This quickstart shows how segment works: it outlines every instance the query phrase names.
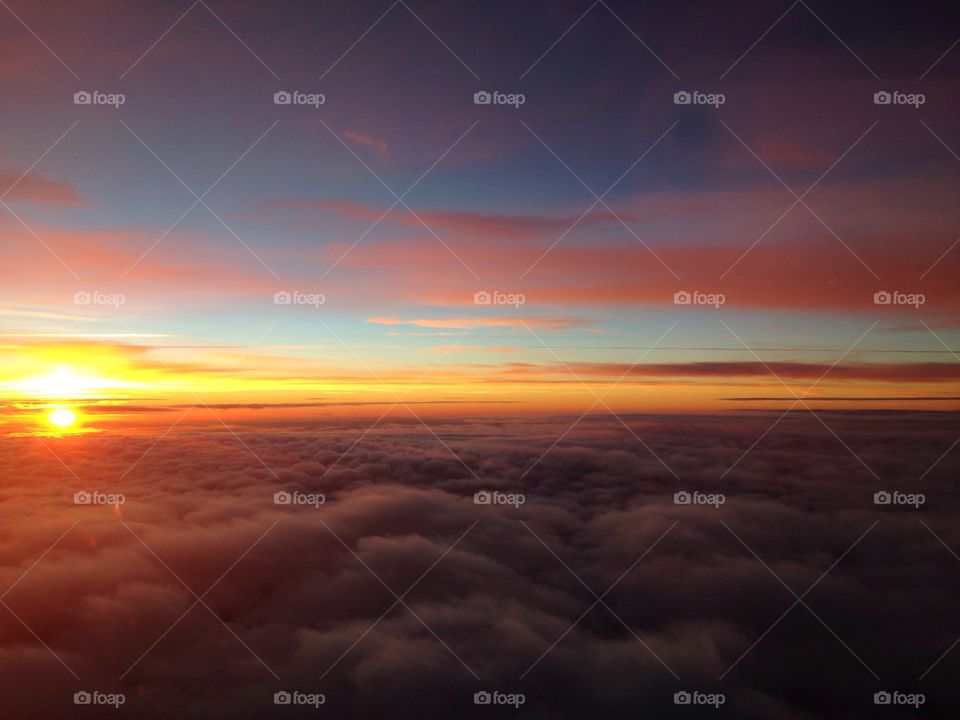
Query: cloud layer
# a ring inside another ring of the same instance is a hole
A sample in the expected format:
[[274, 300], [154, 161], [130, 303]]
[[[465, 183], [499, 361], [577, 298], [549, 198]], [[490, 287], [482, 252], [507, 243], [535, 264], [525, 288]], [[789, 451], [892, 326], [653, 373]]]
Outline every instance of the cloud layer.
[[[574, 418], [534, 421], [448, 421], [434, 425], [435, 437], [419, 424], [385, 423], [364, 436], [365, 427], [319, 426], [240, 434], [179, 429], [164, 437], [6, 438], [0, 447], [4, 481], [0, 494], [0, 583], [8, 609], [0, 608], [0, 672], [7, 680], [0, 704], [8, 717], [45, 718], [73, 716], [72, 694], [81, 689], [126, 693], [126, 711], [140, 717], [265, 717], [274, 714], [274, 691], [324, 692], [327, 712], [343, 718], [488, 717], [497, 710], [473, 706], [473, 693], [482, 689], [525, 693], [524, 717], [548, 718], [674, 716], [673, 693], [683, 689], [726, 693], [726, 713], [787, 718], [867, 717], [876, 690], [921, 690], [933, 714], [956, 706], [952, 679], [959, 660], [948, 654], [921, 682], [919, 678], [960, 634], [954, 613], [960, 566], [934, 535], [957, 550], [955, 454], [946, 453], [960, 430], [957, 416], [822, 413], [829, 430], [808, 414], [791, 414], [766, 434], [777, 415], [713, 418], [627, 417], [628, 429], [613, 419], [587, 418], [547, 452]], [[876, 507], [872, 495], [881, 490], [926, 494], [924, 508]], [[526, 495], [522, 506], [475, 505], [473, 494], [483, 489]], [[77, 490], [124, 494], [119, 507], [73, 505]], [[673, 504], [675, 491], [723, 493], [723, 506]], [[279, 490], [326, 495], [323, 506], [273, 504]], [[805, 600], [763, 635], [796, 600], [786, 585]]]

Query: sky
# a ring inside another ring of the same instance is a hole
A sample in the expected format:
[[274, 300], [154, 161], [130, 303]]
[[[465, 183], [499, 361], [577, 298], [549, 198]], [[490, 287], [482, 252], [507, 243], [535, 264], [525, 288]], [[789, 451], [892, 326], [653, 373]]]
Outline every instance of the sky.
[[0, 0], [0, 719], [337, 717], [346, 720], [733, 718], [957, 718], [960, 422], [960, 116], [960, 10], [946, 3], [767, 0], [635, 2], [624, 0], [274, 0]]
[[[3, 333], [0, 392], [8, 403], [36, 401], [22, 386], [39, 387], [65, 368], [76, 377], [73, 395], [119, 402], [209, 402], [286, 404], [318, 402], [345, 412], [380, 412], [399, 397], [425, 402], [425, 413], [581, 413], [599, 397], [617, 411], [704, 412], [786, 407], [804, 392], [817, 407], [957, 408], [957, 169], [960, 132], [952, 100], [960, 57], [952, 51], [954, 19], [947, 9], [882, 4], [868, 19], [856, 7], [746, 2], [735, 10], [692, 2], [659, 9], [604, 3], [383, 4], [203, 3], [40, 2], [4, 9], [0, 123], [5, 140], [0, 165], [0, 317]], [[475, 92], [499, 92], [514, 104], [474, 104]], [[277, 92], [300, 93], [300, 104], [274, 104]], [[875, 105], [876, 92], [899, 93], [900, 101]], [[101, 93], [91, 104], [74, 104], [76, 92]], [[7, 415], [9, 432], [29, 427]], [[875, 304], [876, 293], [890, 293], [891, 304]], [[682, 91], [702, 99], [676, 105]]]

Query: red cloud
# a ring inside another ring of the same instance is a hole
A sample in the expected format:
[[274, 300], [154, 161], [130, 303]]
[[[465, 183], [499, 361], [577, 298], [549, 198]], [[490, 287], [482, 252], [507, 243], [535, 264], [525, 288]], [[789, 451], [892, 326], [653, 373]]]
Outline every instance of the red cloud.
[[716, 378], [731, 377], [768, 377], [774, 380], [774, 375], [785, 380], [809, 379], [814, 381], [824, 377], [835, 381], [916, 382], [954, 382], [960, 379], [960, 363], [853, 363], [836, 365], [817, 363], [785, 362], [733, 362], [652, 363], [634, 365], [622, 363], [570, 363], [565, 365], [579, 375], [621, 377], [684, 377]]
[[376, 139], [369, 136], [349, 131], [345, 131], [343, 134], [346, 138], [354, 142], [378, 151], [385, 154], [388, 150], [388, 144], [383, 140]]
[[550, 317], [499, 317], [495, 316], [474, 318], [468, 317], [428, 318], [410, 319], [406, 320], [390, 317], [372, 317], [367, 320], [371, 323], [394, 326], [403, 325], [427, 328], [454, 329], [464, 329], [474, 327], [491, 327], [532, 328], [558, 331], [584, 327], [589, 323], [581, 318], [564, 316]]
[[0, 169], [0, 193], [7, 192], [6, 197], [13, 200], [17, 200], [55, 205], [78, 207], [87, 204], [86, 200], [82, 198], [73, 186], [68, 183], [47, 178], [39, 174], [31, 173], [24, 176], [21, 171], [10, 169]]

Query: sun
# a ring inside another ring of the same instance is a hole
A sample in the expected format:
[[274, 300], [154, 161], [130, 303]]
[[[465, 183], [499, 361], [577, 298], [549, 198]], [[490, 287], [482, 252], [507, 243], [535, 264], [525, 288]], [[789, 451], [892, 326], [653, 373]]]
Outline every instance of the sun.
[[55, 426], [62, 428], [66, 428], [71, 426], [75, 423], [77, 418], [74, 412], [65, 408], [58, 408], [50, 412], [47, 417], [48, 421]]

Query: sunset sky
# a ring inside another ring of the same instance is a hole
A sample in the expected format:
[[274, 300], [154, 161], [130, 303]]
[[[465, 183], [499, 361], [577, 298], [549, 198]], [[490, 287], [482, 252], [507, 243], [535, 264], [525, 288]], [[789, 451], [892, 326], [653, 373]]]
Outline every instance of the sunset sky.
[[815, 0], [0, 0], [0, 720], [261, 720], [275, 717], [350, 720], [631, 720], [703, 717], [782, 720], [960, 717], [960, 492], [960, 4]]
[[[10, 9], [2, 26], [0, 206], [0, 394], [6, 404], [3, 428], [22, 432], [38, 399], [111, 400], [110, 418], [136, 424], [123, 405], [298, 404], [303, 412], [379, 412], [401, 397], [434, 414], [582, 413], [600, 396], [615, 411], [709, 411], [785, 407], [806, 391], [815, 407], [956, 409], [960, 249], [957, 174], [960, 127], [950, 89], [960, 64], [948, 27], [940, 34], [935, 10], [861, 15], [836, 8], [828, 19], [799, 3], [786, 12], [764, 2], [748, 3], [737, 16], [696, 3], [669, 11], [543, 5], [536, 13], [512, 13], [508, 3], [451, 8], [361, 3], [350, 8], [233, 3], [227, 21], [214, 6], [154, 3], [130, 12], [122, 2], [98, 1], [51, 15], [40, 2]], [[472, 96], [482, 90], [524, 94], [524, 105], [475, 105]], [[924, 93], [924, 105], [876, 105], [875, 91]], [[77, 91], [124, 94], [122, 106], [73, 104]], [[676, 105], [674, 92], [724, 93], [723, 105]], [[323, 105], [274, 105], [277, 91], [324, 94]], [[876, 305], [875, 292], [923, 294], [923, 305]], [[676, 305], [675, 292], [722, 294], [723, 305]], [[522, 295], [524, 304], [476, 305], [475, 292]], [[322, 295], [323, 304], [275, 304], [281, 292]], [[927, 38], [921, 47], [908, 40], [922, 26]]]

